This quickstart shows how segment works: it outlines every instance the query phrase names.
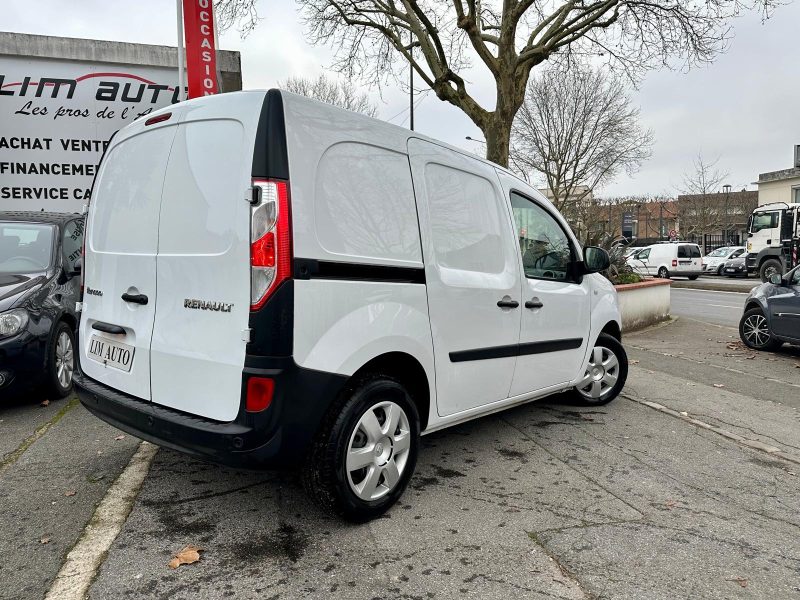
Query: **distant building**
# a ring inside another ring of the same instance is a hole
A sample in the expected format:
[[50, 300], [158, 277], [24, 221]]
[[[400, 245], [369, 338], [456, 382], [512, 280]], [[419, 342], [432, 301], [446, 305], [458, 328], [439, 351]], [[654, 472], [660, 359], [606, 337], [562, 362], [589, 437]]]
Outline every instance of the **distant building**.
[[759, 174], [758, 184], [758, 206], [775, 202], [800, 203], [800, 146], [795, 146], [795, 166], [792, 168]]
[[743, 190], [736, 192], [722, 192], [706, 194], [679, 195], [677, 203], [683, 236], [689, 236], [695, 241], [704, 236], [715, 238], [720, 237], [711, 245], [734, 243], [740, 244], [745, 238], [748, 218], [759, 201], [759, 192]]

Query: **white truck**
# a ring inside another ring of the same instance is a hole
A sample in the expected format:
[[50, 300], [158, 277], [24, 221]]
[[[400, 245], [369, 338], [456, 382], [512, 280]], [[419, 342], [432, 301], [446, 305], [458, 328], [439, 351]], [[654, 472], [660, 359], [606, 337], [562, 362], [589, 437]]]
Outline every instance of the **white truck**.
[[779, 202], [756, 207], [748, 220], [748, 231], [746, 264], [749, 273], [757, 273], [765, 283], [775, 273], [783, 274], [797, 264], [797, 246], [800, 239], [798, 232], [798, 218], [800, 203], [787, 203]]

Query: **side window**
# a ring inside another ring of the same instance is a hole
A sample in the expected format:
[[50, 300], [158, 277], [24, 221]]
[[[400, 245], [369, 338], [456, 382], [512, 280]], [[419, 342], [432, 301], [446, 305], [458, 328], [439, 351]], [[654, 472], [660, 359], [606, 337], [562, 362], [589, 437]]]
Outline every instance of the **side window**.
[[689, 258], [690, 254], [687, 246], [683, 245], [679, 245], [677, 251], [677, 257], [680, 258]]
[[488, 180], [476, 175], [434, 163], [426, 165], [425, 177], [428, 193], [431, 228], [436, 261], [440, 266], [460, 270], [495, 274], [504, 272], [506, 260], [503, 250], [503, 222], [495, 189]]
[[795, 286], [800, 285], [800, 268], [797, 268], [793, 273], [791, 279], [791, 285]]
[[64, 258], [64, 270], [69, 271], [74, 270], [75, 264], [81, 256], [84, 230], [84, 222], [81, 218], [67, 223], [63, 229], [62, 242], [62, 251]]
[[698, 246], [693, 245], [688, 247], [691, 258], [701, 258], [701, 252]]
[[569, 279], [572, 256], [569, 239], [556, 220], [544, 209], [532, 201], [518, 194], [512, 192], [511, 197], [512, 210], [519, 241], [525, 275], [532, 278], [565, 280]]
[[648, 249], [640, 251], [636, 256], [637, 259], [642, 260], [648, 259], [650, 254], [650, 250], [648, 247]]
[[740, 249], [735, 251], [734, 252], [730, 257], [731, 258], [736, 258], [740, 256], [744, 253], [744, 250]]

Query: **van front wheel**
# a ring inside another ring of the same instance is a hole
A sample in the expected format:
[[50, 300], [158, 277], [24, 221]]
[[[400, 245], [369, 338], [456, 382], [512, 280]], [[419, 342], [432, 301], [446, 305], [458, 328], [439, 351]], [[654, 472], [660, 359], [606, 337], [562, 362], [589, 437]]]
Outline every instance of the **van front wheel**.
[[399, 382], [387, 376], [373, 375], [362, 380], [341, 398], [327, 415], [306, 460], [303, 479], [307, 492], [325, 508], [350, 521], [363, 522], [376, 518], [388, 510], [402, 495], [414, 471], [419, 447], [420, 423], [415, 404], [406, 390]]
[[618, 340], [607, 334], [601, 333], [591, 352], [588, 364], [584, 375], [575, 388], [575, 397], [583, 404], [597, 406], [607, 404], [616, 398], [622, 390], [626, 382], [628, 371], [628, 359], [624, 348]]

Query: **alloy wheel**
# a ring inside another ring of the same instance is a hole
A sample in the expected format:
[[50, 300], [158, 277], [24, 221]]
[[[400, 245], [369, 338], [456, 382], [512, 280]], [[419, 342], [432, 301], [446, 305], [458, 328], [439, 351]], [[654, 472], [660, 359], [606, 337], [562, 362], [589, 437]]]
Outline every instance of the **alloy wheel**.
[[406, 412], [397, 404], [389, 400], [374, 405], [363, 414], [350, 437], [346, 452], [345, 469], [350, 488], [361, 500], [372, 501], [381, 498], [393, 490], [400, 480], [407, 463], [411, 442], [411, 430]]
[[72, 382], [74, 367], [74, 357], [72, 340], [67, 332], [62, 331], [58, 337], [55, 350], [55, 359], [56, 375], [60, 386], [64, 389], [68, 389]]
[[742, 325], [742, 332], [748, 342], [755, 347], [761, 347], [765, 346], [770, 342], [771, 338], [766, 319], [762, 314], [752, 314], [746, 318]]
[[585, 374], [576, 387], [579, 393], [586, 398], [592, 400], [597, 400], [616, 385], [619, 375], [619, 361], [615, 354], [609, 349], [603, 346], [596, 346], [593, 350]]

